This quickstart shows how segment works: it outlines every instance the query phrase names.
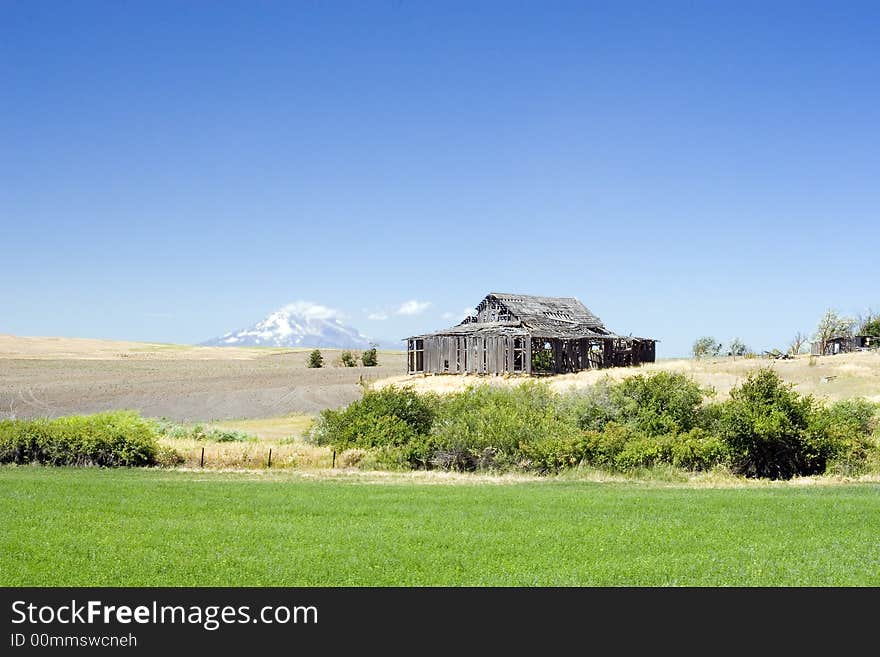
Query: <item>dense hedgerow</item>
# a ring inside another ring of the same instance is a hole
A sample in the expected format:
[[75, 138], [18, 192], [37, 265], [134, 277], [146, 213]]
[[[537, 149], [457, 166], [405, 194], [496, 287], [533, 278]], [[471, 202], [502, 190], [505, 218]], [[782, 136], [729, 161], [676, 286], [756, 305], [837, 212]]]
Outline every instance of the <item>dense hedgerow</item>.
[[63, 417], [58, 419], [18, 420], [0, 420], [0, 463], [63, 465], [78, 466], [147, 466], [155, 464], [159, 450], [154, 429], [151, 423], [133, 412], [112, 412], [92, 415]]
[[713, 394], [683, 375], [665, 372], [631, 377], [615, 383], [608, 379], [584, 391], [561, 394], [553, 393], [546, 384], [531, 381], [514, 388], [483, 385], [448, 395], [420, 395], [408, 387], [366, 391], [362, 399], [341, 410], [324, 411], [310, 433], [313, 440], [341, 451], [349, 449], [368, 450], [373, 456], [368, 462], [414, 468], [523, 470], [541, 473], [554, 473], [581, 466], [625, 471], [662, 465], [697, 471], [723, 466], [749, 477], [785, 478], [824, 472], [831, 467], [835, 472], [856, 473], [880, 463], [877, 443], [877, 405], [859, 399], [823, 406], [810, 397], [802, 397], [767, 368], [752, 375], [723, 403], [709, 403]]

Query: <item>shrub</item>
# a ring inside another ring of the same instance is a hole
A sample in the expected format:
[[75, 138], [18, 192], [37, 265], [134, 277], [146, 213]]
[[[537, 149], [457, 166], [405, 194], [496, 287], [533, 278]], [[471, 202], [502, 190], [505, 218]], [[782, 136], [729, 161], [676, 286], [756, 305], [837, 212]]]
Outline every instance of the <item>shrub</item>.
[[815, 401], [810, 397], [801, 397], [793, 390], [793, 385], [783, 383], [778, 374], [769, 367], [751, 374], [741, 386], [732, 390], [730, 399], [724, 405], [719, 423], [719, 433], [731, 451], [733, 471], [748, 477], [765, 477], [773, 479], [787, 479], [793, 476], [814, 474], [823, 472], [832, 447], [825, 432], [808, 432]]
[[340, 359], [343, 366], [348, 367], [355, 367], [357, 364], [356, 358], [354, 356], [351, 351], [343, 351], [340, 356]]
[[695, 427], [699, 418], [699, 410], [703, 400], [704, 391], [692, 380], [682, 374], [662, 371], [650, 376], [640, 375], [624, 379], [611, 390], [611, 398], [614, 404], [619, 410], [619, 419], [650, 436], [657, 436], [669, 433], [685, 432]]
[[323, 357], [319, 349], [314, 349], [309, 355], [307, 365], [310, 368], [319, 368], [323, 367]]
[[585, 461], [590, 450], [590, 436], [585, 432], [581, 432], [562, 436], [553, 436], [536, 441], [522, 444], [520, 448], [522, 459], [519, 464], [528, 469], [543, 474], [554, 474], [569, 468], [576, 467]]
[[615, 384], [606, 378], [583, 392], [571, 393], [560, 402], [568, 413], [574, 415], [576, 423], [581, 429], [600, 431], [610, 422], [628, 425], [648, 435], [654, 436], [688, 431], [706, 421], [703, 403], [704, 395], [710, 395], [713, 391], [701, 389], [694, 381], [679, 373], [659, 372], [652, 375], [640, 375], [629, 377]]
[[170, 447], [163, 445], [159, 445], [156, 454], [155, 465], [162, 467], [172, 467], [183, 464], [185, 460], [177, 451]]
[[255, 442], [260, 439], [243, 431], [228, 429], [209, 429], [206, 433], [206, 440], [217, 442]]
[[611, 395], [615, 385], [608, 376], [583, 391], [568, 394], [561, 399], [561, 405], [566, 413], [578, 427], [585, 430], [600, 431], [609, 423], [620, 419], [621, 411]]
[[114, 412], [91, 415], [63, 417], [52, 420], [11, 420], [0, 422], [0, 463], [40, 463], [52, 465], [95, 466], [145, 466], [155, 464], [158, 448], [153, 425], [133, 412]]
[[356, 467], [360, 465], [368, 453], [367, 450], [359, 449], [349, 449], [338, 455], [337, 462], [338, 467], [343, 468]]
[[530, 381], [513, 388], [496, 387], [485, 385], [469, 388], [463, 392], [447, 396], [441, 401], [430, 444], [427, 448], [436, 450], [434, 466], [468, 470], [483, 467], [498, 468], [512, 463], [521, 456], [525, 445], [548, 439], [568, 439], [580, 433], [574, 424], [566, 421], [559, 409], [557, 396], [544, 384]]
[[154, 421], [153, 425], [157, 434], [167, 438], [183, 440], [191, 440], [211, 442], [256, 442], [260, 438], [239, 430], [216, 428], [207, 428], [200, 424], [190, 426], [179, 424], [165, 420]]
[[363, 366], [368, 367], [374, 367], [378, 365], [378, 358], [376, 345], [371, 345], [371, 348], [367, 350], [362, 354], [361, 359]]
[[600, 432], [586, 432], [585, 436], [587, 440], [587, 450], [584, 459], [586, 463], [595, 467], [613, 468], [617, 466], [619, 456], [630, 441], [638, 436], [630, 427], [612, 422], [605, 426], [604, 430]]
[[663, 463], [671, 463], [673, 459], [673, 448], [674, 436], [641, 436], [625, 443], [622, 450], [617, 454], [614, 460], [614, 465], [621, 470], [650, 467]]
[[436, 398], [431, 395], [419, 395], [410, 387], [398, 388], [391, 386], [380, 390], [366, 390], [362, 398], [341, 410], [324, 409], [306, 436], [318, 445], [329, 445], [338, 451], [352, 448], [399, 447], [415, 442], [417, 437], [427, 435], [434, 421]]
[[878, 444], [871, 437], [877, 426], [878, 405], [863, 399], [851, 399], [836, 402], [816, 410], [810, 419], [809, 434], [813, 443], [827, 444], [828, 469], [836, 474], [845, 475], [854, 475], [865, 471]]
[[730, 452], [726, 444], [720, 437], [707, 434], [705, 430], [696, 427], [689, 432], [676, 436], [672, 444], [672, 465], [686, 470], [701, 471], [708, 470], [716, 466], [728, 463], [730, 458]]

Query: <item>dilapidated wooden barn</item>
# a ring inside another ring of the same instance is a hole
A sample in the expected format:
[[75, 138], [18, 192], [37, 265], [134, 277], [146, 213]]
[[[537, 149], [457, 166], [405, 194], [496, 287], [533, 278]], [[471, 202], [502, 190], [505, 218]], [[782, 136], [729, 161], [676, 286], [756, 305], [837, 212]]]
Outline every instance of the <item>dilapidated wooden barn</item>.
[[457, 325], [441, 331], [409, 337], [407, 343], [409, 373], [527, 374], [576, 372], [581, 370], [633, 365], [655, 361], [656, 339], [617, 335], [607, 330], [601, 320], [576, 299], [496, 293], [491, 293], [482, 300], [473, 314]]

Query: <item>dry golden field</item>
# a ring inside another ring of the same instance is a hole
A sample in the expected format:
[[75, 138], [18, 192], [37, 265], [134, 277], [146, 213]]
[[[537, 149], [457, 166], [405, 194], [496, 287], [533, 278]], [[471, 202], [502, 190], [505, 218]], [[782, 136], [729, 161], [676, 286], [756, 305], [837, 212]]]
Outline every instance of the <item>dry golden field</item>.
[[[634, 368], [617, 368], [553, 376], [544, 378], [553, 389], [560, 392], [590, 386], [605, 377], [619, 379], [636, 374], [647, 374], [663, 370], [681, 372], [691, 377], [702, 385], [716, 390], [718, 400], [726, 398], [730, 390], [743, 381], [748, 374], [762, 367], [773, 367], [784, 380], [794, 384], [799, 392], [831, 400], [855, 397], [865, 397], [874, 401], [880, 401], [880, 352], [874, 351], [813, 358], [805, 355], [791, 360], [774, 360], [763, 358], [714, 358], [702, 360], [686, 359], [664, 360]], [[467, 386], [487, 382], [494, 385], [514, 385], [523, 381], [522, 377], [488, 377], [452, 375], [424, 376], [410, 376], [402, 375], [379, 380], [374, 385], [378, 387], [411, 384], [419, 391], [451, 392], [463, 389]]]

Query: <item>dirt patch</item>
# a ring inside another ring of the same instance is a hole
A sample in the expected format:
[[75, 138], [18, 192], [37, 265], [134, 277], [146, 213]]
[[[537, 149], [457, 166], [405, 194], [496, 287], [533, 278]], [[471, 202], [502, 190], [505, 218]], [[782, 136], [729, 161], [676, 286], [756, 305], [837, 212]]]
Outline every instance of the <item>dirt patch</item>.
[[[15, 338], [3, 335], [0, 341], [0, 418], [13, 416], [21, 418], [46, 417], [120, 409], [134, 409], [149, 417], [164, 417], [179, 421], [206, 421], [239, 418], [265, 418], [297, 413], [315, 414], [322, 409], [344, 406], [361, 396], [360, 382], [389, 377], [405, 371], [405, 354], [398, 352], [380, 352], [378, 368], [345, 367], [306, 368], [308, 349], [297, 350], [216, 348], [44, 338]], [[328, 365], [338, 359], [339, 350], [321, 350]]]

